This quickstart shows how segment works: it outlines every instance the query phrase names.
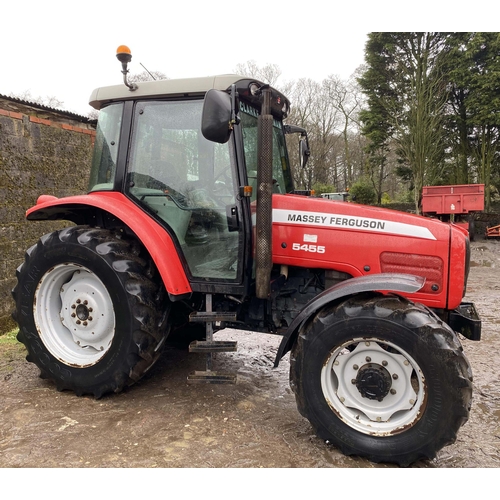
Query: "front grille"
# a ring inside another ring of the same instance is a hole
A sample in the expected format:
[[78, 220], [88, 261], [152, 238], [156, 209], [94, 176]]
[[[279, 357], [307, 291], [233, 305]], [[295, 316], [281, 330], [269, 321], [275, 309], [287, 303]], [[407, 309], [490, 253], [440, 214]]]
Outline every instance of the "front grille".
[[380, 257], [381, 271], [385, 273], [402, 273], [425, 277], [426, 281], [424, 286], [419, 292], [434, 294], [443, 292], [443, 262], [441, 258], [434, 256], [423, 255], [392, 252], [383, 252]]

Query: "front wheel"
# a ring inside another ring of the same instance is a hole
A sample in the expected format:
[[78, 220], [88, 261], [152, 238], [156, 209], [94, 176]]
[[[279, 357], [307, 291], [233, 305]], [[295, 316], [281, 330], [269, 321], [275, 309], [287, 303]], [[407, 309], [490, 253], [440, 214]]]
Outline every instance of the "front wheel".
[[472, 377], [470, 367], [454, 332], [425, 307], [395, 296], [360, 295], [322, 309], [304, 326], [292, 351], [291, 366], [291, 382], [300, 412], [309, 420], [319, 436], [339, 448], [344, 454], [364, 456], [375, 462], [392, 462], [405, 466], [421, 458], [433, 458], [439, 449], [455, 441], [458, 429], [467, 421], [472, 397]]
[[28, 353], [27, 360], [35, 363], [40, 369], [42, 377], [53, 380], [59, 390], [73, 390], [77, 395], [90, 394], [99, 397], [108, 392], [117, 392], [141, 378], [157, 359], [166, 336], [169, 304], [165, 297], [163, 286], [152, 263], [142, 255], [142, 247], [135, 241], [125, 239], [122, 235], [104, 229], [76, 226], [46, 235], [26, 253], [26, 260], [17, 270], [18, 283], [12, 293], [17, 306], [14, 316], [19, 325], [18, 340], [26, 346]]

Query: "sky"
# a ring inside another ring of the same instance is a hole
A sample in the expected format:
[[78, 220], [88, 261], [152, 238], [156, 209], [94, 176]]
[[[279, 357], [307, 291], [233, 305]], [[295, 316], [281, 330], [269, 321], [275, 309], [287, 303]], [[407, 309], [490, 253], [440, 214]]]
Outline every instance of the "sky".
[[[151, 71], [160, 71], [170, 78], [180, 78], [233, 73], [240, 62], [255, 61], [258, 65], [277, 64], [281, 71], [281, 82], [309, 78], [319, 82], [331, 74], [346, 79], [364, 62], [364, 48], [370, 31], [403, 31], [422, 30], [422, 22], [428, 24], [427, 28], [454, 31], [472, 30], [474, 11], [457, 9], [458, 2], [421, 0], [417, 10], [407, 6], [405, 14], [400, 0], [359, 1], [346, 0], [334, 2], [327, 0], [269, 0], [253, 1], [191, 0], [163, 1], [141, 0], [129, 1], [89, 0], [77, 2], [54, 0], [26, 0], [2, 5], [0, 39], [0, 95], [31, 93], [32, 98], [53, 96], [64, 103], [64, 109], [86, 116], [91, 109], [87, 101], [94, 88], [122, 83], [121, 66], [115, 57], [117, 46], [128, 45], [133, 53], [129, 73], [141, 73], [144, 69], [141, 64]], [[500, 8], [493, 1], [486, 17], [484, 6], [480, 10], [484, 19], [497, 20]], [[430, 11], [434, 20], [443, 17], [439, 27], [429, 24]], [[460, 27], [466, 21], [471, 27]]]

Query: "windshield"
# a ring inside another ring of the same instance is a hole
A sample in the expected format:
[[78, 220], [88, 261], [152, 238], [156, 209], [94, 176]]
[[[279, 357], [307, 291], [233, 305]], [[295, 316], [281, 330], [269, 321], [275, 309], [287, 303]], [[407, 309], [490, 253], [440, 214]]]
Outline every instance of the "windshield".
[[[245, 103], [240, 102], [240, 114], [244, 145], [245, 159], [249, 183], [253, 188], [252, 197], [252, 201], [256, 200], [257, 192], [257, 174], [258, 154], [257, 147], [258, 137], [257, 133], [258, 115], [258, 111], [254, 108]], [[286, 148], [282, 122], [275, 119], [273, 129], [273, 192], [284, 194], [293, 191], [293, 185]]]
[[89, 191], [104, 190], [112, 190], [113, 188], [116, 168], [116, 164], [123, 107], [123, 103], [116, 103], [105, 108], [100, 111], [96, 132], [89, 186]]

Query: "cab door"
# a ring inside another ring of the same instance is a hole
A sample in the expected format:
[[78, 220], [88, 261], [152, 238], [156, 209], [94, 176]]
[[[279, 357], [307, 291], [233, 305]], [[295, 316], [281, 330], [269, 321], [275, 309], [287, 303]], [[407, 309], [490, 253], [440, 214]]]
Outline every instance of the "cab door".
[[238, 293], [243, 284], [244, 254], [244, 237], [239, 217], [242, 212], [237, 192], [239, 184], [236, 167], [234, 137], [226, 144], [213, 143], [204, 138], [200, 129], [203, 100], [176, 100], [172, 101], [142, 101], [135, 104], [132, 133], [127, 166], [127, 194], [163, 226], [172, 236], [183, 261], [193, 290], [216, 293]]

